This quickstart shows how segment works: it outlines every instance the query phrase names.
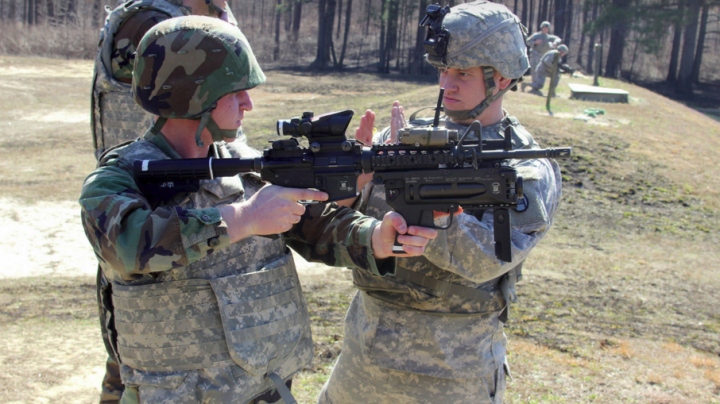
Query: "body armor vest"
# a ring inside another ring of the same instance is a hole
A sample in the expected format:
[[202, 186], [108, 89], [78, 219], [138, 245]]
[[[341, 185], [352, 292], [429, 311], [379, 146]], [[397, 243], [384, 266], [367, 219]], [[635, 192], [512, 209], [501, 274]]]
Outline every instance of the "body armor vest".
[[117, 7], [108, 14], [101, 32], [95, 62], [91, 104], [91, 128], [96, 158], [106, 149], [127, 140], [135, 139], [149, 128], [152, 122], [152, 115], [142, 109], [133, 101], [131, 85], [117, 81], [113, 78], [111, 61], [114, 44], [114, 38], [120, 27], [126, 20], [139, 11], [148, 10], [153, 10], [165, 13], [171, 17], [176, 17], [189, 14], [186, 8], [164, 0], [131, 0]]
[[[145, 372], [167, 372], [238, 365], [252, 377], [263, 377], [262, 390], [248, 392], [247, 400], [274, 385], [266, 375], [277, 374], [284, 380], [312, 362], [313, 349], [308, 312], [292, 257], [282, 237], [276, 239], [254, 236], [233, 244], [191, 264], [164, 272], [146, 275], [129, 283], [119, 281], [117, 276], [111, 276], [114, 323], [117, 332], [116, 347], [122, 364]], [[255, 175], [249, 174], [242, 177], [227, 177], [202, 181], [198, 193], [179, 195], [170, 204], [189, 209], [202, 209], [248, 199], [264, 185]], [[166, 155], [155, 147], [156, 153], [148, 154], [148, 142], [140, 141], [116, 151], [124, 166], [138, 159], [167, 159]], [[113, 268], [102, 268], [106, 274]]]

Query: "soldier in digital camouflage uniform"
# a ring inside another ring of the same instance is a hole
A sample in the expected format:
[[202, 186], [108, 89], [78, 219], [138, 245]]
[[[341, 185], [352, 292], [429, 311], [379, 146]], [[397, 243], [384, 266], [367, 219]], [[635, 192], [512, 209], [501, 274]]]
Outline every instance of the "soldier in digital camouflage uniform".
[[531, 73], [534, 80], [536, 72], [536, 67], [545, 53], [552, 49], [556, 48], [562, 41], [560, 37], [548, 33], [551, 27], [550, 22], [545, 21], [540, 24], [541, 31], [535, 33], [526, 40], [526, 43], [529, 48], [529, 54]]
[[[422, 257], [397, 259], [396, 274], [382, 278], [361, 270], [352, 272], [358, 290], [347, 313], [342, 352], [318, 399], [322, 404], [409, 403], [502, 403], [509, 370], [506, 359], [506, 338], [503, 331], [510, 301], [515, 301], [515, 282], [520, 276], [522, 263], [549, 229], [560, 199], [561, 179], [559, 167], [553, 159], [511, 161], [523, 178], [525, 199], [512, 214], [512, 262], [499, 261], [495, 255], [492, 210], [466, 210], [456, 217], [449, 229], [439, 231], [437, 238], [429, 242]], [[502, 108], [502, 95], [519, 82], [528, 65], [523, 28], [517, 18], [505, 6], [485, 1], [457, 5], [444, 17], [443, 24], [449, 34], [446, 53], [438, 57], [426, 55], [428, 62], [440, 70], [440, 86], [444, 88], [444, 127], [464, 133], [474, 120], [481, 121], [483, 139], [502, 139], [506, 128], [512, 128], [512, 142], [515, 149], [539, 147], [525, 128]], [[369, 183], [355, 203], [357, 209], [379, 218], [391, 209], [385, 200], [384, 186]], [[397, 124], [372, 138], [374, 143], [396, 143]], [[370, 113], [370, 125], [361, 126], [356, 135], [361, 141], [370, 141], [373, 119]], [[427, 126], [432, 121], [419, 119], [409, 124]], [[393, 123], [398, 119], [401, 108], [393, 107]], [[467, 135], [477, 141], [477, 132]]]
[[[299, 200], [325, 200], [328, 195], [318, 191], [264, 185], [254, 173], [202, 181], [199, 192], [178, 194], [163, 200], [140, 187], [133, 176], [133, 162], [154, 159], [253, 157], [259, 155], [243, 143], [233, 142], [245, 113], [254, 107], [248, 91], [266, 80], [244, 36], [237, 27], [210, 17], [191, 16], [169, 19], [151, 28], [139, 44], [133, 72], [133, 94], [138, 105], [158, 118], [142, 139], [104, 152], [99, 161], [99, 167], [85, 180], [80, 199], [83, 227], [100, 263], [102, 279], [113, 287], [101, 297], [107, 310], [104, 322], [110, 350], [119, 362], [122, 380], [126, 387], [120, 403], [268, 403], [263, 394], [276, 388], [285, 402], [294, 402], [284, 382], [311, 362], [313, 350], [308, 313], [288, 245], [306, 257], [334, 266], [355, 266], [377, 274], [393, 273], [392, 245], [398, 228], [404, 234], [398, 238], [410, 256], [421, 254], [428, 239], [436, 235], [436, 230], [405, 226], [401, 215], [386, 215], [382, 222], [334, 204], [314, 204], [306, 210]], [[258, 237], [283, 233], [283, 237]]]
[[569, 53], [566, 45], [561, 45], [557, 48], [546, 52], [536, 67], [536, 73], [534, 74], [532, 83], [522, 83], [523, 92], [527, 86], [531, 87], [531, 92], [542, 95], [540, 91], [544, 86], [546, 78], [553, 75], [553, 66], [555, 55], [559, 56], [557, 67], [554, 73], [555, 77], [554, 79], [556, 84], [559, 83], [560, 74], [564, 72], [573, 72], [566, 64], [561, 63], [561, 58]]
[[[205, 0], [133, 0], [121, 1], [117, 7], [109, 12], [101, 31], [95, 63], [91, 105], [91, 128], [96, 158], [108, 148], [125, 141], [133, 140], [146, 131], [152, 122], [152, 115], [141, 109], [132, 99], [131, 90], [132, 70], [135, 51], [143, 35], [153, 26], [169, 18], [192, 14], [214, 16], [237, 25], [234, 17], [224, 0], [216, 0], [205, 2]], [[100, 404], [113, 404], [118, 402], [123, 389], [120, 382], [118, 365], [110, 358], [106, 365], [106, 372], [102, 385]]]

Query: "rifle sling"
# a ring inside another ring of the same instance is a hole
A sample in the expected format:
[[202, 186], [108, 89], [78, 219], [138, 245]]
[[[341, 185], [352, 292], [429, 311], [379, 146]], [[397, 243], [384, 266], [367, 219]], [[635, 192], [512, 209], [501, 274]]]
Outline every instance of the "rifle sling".
[[456, 296], [479, 301], [492, 301], [495, 297], [489, 292], [482, 290], [453, 283], [446, 282], [411, 271], [401, 267], [397, 267], [394, 277], [398, 278], [432, 291], [432, 295], [437, 297]]

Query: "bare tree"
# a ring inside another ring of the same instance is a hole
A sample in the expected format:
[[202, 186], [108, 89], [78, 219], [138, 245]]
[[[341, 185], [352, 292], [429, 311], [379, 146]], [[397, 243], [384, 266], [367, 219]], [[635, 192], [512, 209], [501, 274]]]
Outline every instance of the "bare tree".
[[281, 0], [277, 0], [275, 11], [275, 32], [274, 43], [275, 45], [273, 51], [273, 61], [277, 61], [279, 59], [280, 49], [280, 27], [282, 11], [283, 5]]
[[[425, 64], [423, 58], [425, 51], [424, 44], [426, 29], [418, 24], [416, 31], [414, 49], [411, 54], [412, 56], [408, 66], [411, 73], [422, 74], [425, 70]], [[418, 0], [418, 23], [425, 15], [425, 11], [428, 5], [428, 0]]]
[[683, 19], [685, 7], [683, 3], [679, 2], [677, 6], [677, 12], [674, 27], [674, 31], [670, 61], [666, 81], [671, 82], [675, 82], [677, 79], [677, 71], [681, 46]]
[[628, 10], [630, 6], [631, 0], [612, 0], [611, 7], [608, 8], [608, 12], [614, 17], [615, 22], [611, 28], [610, 47], [607, 54], [605, 77], [616, 77], [620, 74], [623, 53], [628, 26], [627, 21]]
[[336, 0], [318, 0], [318, 18], [319, 23], [318, 28], [318, 36], [316, 58], [311, 65], [313, 67], [319, 70], [323, 70], [326, 68], [332, 52], [332, 43], [333, 25], [335, 12]]
[[709, 5], [706, 1], [702, 7], [702, 16], [700, 24], [700, 29], [697, 44], [692, 72], [692, 79], [691, 77], [693, 83], [699, 84], [700, 69], [705, 46], [705, 40], [707, 32], [707, 28], [709, 9]]
[[342, 69], [343, 65], [346, 52], [348, 38], [351, 25], [352, 7], [352, 0], [347, 0], [346, 14], [345, 19], [345, 25], [343, 41], [341, 53], [339, 61], [339, 67]]
[[534, 0], [529, 0], [529, 16], [528, 23], [527, 27], [530, 32], [534, 32], [534, 4]]
[[679, 94], [689, 95], [693, 94], [692, 73], [697, 35], [699, 15], [700, 11], [700, 0], [688, 0], [687, 19], [684, 29], [683, 48], [681, 53], [678, 77], [675, 88], [675, 92]]
[[293, 15], [292, 34], [293, 42], [297, 42], [299, 37], [299, 33], [301, 22], [302, 10], [303, 0], [294, 0], [295, 2], [293, 10]]
[[[341, 24], [342, 16], [343, 0], [337, 0], [337, 24], [336, 33], [335, 35], [336, 39], [339, 39], [340, 35]], [[348, 23], [347, 19], [345, 23]]]

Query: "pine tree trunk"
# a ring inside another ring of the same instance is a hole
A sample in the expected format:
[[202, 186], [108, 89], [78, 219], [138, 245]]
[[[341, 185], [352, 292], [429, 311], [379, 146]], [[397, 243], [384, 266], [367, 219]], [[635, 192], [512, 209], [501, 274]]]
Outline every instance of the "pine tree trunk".
[[554, 17], [555, 17], [553, 30], [554, 34], [563, 39], [563, 43], [567, 44], [565, 37], [565, 33], [566, 15], [567, 11], [566, 6], [566, 0], [555, 0], [555, 8]]
[[541, 0], [540, 7], [539, 15], [538, 16], [538, 21], [540, 22], [549, 20], [548, 19], [548, 12], [549, 0]]
[[352, 20], [351, 15], [352, 17], [352, 0], [347, 0], [346, 14], [345, 19], [345, 25], [343, 41], [340, 59], [339, 62], [339, 67], [341, 68], [343, 67], [344, 59], [346, 52], [348, 38], [351, 25], [350, 23]]
[[283, 27], [287, 38], [287, 33], [291, 31], [292, 26], [293, 18], [292, 20], [293, 14], [293, 6], [294, 0], [287, 0], [286, 5], [283, 9]]
[[381, 28], [379, 40], [380, 40], [379, 47], [379, 58], [378, 71], [382, 73], [384, 72], [386, 61], [386, 39], [387, 17], [386, 13], [387, 3], [388, 0], [381, 0], [381, 5], [380, 10], [381, 16], [380, 20]]
[[532, 29], [531, 29], [529, 20], [528, 19], [528, 0], [522, 0], [522, 13], [521, 20], [522, 24], [526, 26], [530, 32], [528, 33], [532, 33]]
[[337, 39], [341, 38], [340, 37], [340, 30], [341, 28], [342, 16], [343, 0], [337, 0], [337, 25], [335, 37]]
[[528, 27], [529, 33], [531, 33], [535, 32], [534, 17], [534, 0], [529, 0], [529, 14]]
[[302, 9], [302, 4], [303, 4], [302, 0], [295, 0], [294, 10], [293, 11], [293, 15], [292, 34], [293, 42], [297, 42], [299, 38], [299, 32], [301, 23]]
[[[619, 76], [621, 69], [622, 58], [624, 50], [625, 39], [627, 31], [627, 22], [625, 19], [621, 19], [611, 26], [611, 31], [610, 46], [608, 50], [606, 64], [605, 77], [615, 78]], [[627, 15], [627, 11], [630, 5], [631, 0], [612, 0], [612, 7], [624, 11], [623, 15]]]
[[317, 45], [316, 58], [311, 65], [320, 70], [324, 70], [328, 56], [326, 53], [327, 46], [325, 45], [326, 41], [325, 33], [326, 31], [327, 22], [325, 18], [326, 14], [326, 5], [328, 0], [318, 0], [318, 24]]
[[693, 91], [692, 82], [692, 72], [696, 45], [698, 24], [700, 9], [700, 0], [688, 0], [688, 17], [687, 22], [684, 28], [683, 48], [681, 53], [678, 77], [675, 88], [675, 92], [679, 94], [692, 95]]
[[[572, 30], [573, 26], [572, 25], [574, 18], [574, 7], [573, 0], [567, 0], [566, 9], [566, 25], [564, 30], [564, 34], [563, 41], [569, 48], [571, 43], [572, 37]], [[567, 62], [567, 54], [563, 59], [564, 62]]]
[[273, 57], [273, 61], [277, 61], [279, 59], [280, 51], [280, 28], [282, 9], [282, 0], [277, 0], [275, 11], [275, 23], [274, 42]]
[[[582, 67], [582, 55], [584, 47], [585, 39], [586, 35], [582, 33], [584, 29], [587, 24], [587, 21], [589, 12], [589, 8], [588, 3], [584, 2], [583, 3], [582, 19], [581, 21], [582, 25], [579, 27], [580, 37], [580, 43], [579, 48], [576, 59], [576, 63]], [[589, 66], [585, 69], [589, 71]]]
[[685, 7], [683, 3], [678, 3], [678, 11], [676, 17], [676, 21], [674, 25], [674, 31], [670, 61], [666, 81], [671, 82], [676, 82], [677, 78], [677, 73], [682, 36], [682, 22], [683, 20]]
[[[418, 24], [416, 32], [416, 37], [412, 60], [410, 63], [410, 70], [412, 73], [421, 74], [425, 71], [425, 65], [423, 56], [425, 52], [424, 43], [426, 31], [426, 28], [422, 27]], [[418, 22], [425, 16], [425, 11], [428, 5], [428, 0], [418, 0], [418, 5], [419, 15]]]
[[692, 74], [692, 82], [698, 84], [700, 83], [699, 79], [703, 53], [704, 52], [709, 10], [709, 6], [706, 2], [702, 7], [702, 16], [700, 24], [700, 29], [697, 44]]

